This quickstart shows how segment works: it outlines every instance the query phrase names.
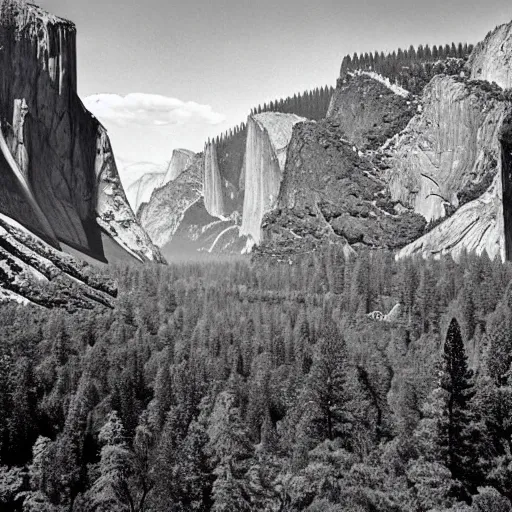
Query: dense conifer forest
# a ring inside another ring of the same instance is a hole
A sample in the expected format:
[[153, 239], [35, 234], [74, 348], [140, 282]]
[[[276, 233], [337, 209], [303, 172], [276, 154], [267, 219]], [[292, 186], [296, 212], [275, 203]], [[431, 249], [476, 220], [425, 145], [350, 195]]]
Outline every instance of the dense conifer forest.
[[343, 58], [340, 71], [340, 78], [344, 79], [349, 72], [364, 71], [372, 71], [390, 79], [394, 83], [403, 87], [414, 94], [420, 94], [423, 88], [435, 75], [443, 73], [448, 74], [459, 74], [464, 69], [464, 64], [473, 50], [473, 45], [453, 43], [439, 46], [419, 45], [417, 49], [412, 45], [407, 49], [403, 50], [400, 48], [396, 51], [388, 53], [380, 52], [348, 55]]
[[[27, 306], [2, 305], [0, 313], [0, 511], [60, 512], [279, 511], [339, 512], [496, 512], [512, 510], [512, 389], [510, 373], [512, 347], [512, 265], [464, 254], [458, 264], [448, 258], [437, 261], [407, 260], [397, 262], [386, 252], [365, 253], [348, 261], [333, 247], [306, 257], [298, 264], [257, 265], [244, 260], [163, 266], [117, 266], [112, 271], [121, 288], [115, 308], [74, 313]], [[386, 313], [394, 308], [394, 313], [381, 322], [366, 316], [377, 309]]]

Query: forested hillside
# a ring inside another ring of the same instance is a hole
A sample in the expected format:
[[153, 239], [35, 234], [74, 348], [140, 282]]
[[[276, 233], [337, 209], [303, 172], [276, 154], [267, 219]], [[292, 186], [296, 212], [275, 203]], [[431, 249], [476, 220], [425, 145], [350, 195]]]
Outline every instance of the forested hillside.
[[[338, 512], [509, 511], [512, 485], [510, 364], [512, 360], [512, 265], [466, 254], [458, 265], [450, 259], [395, 261], [390, 253], [367, 253], [346, 262], [334, 247], [323, 253], [304, 257], [300, 264], [260, 266], [243, 261], [163, 266], [115, 267], [121, 295], [114, 310], [100, 309], [73, 314], [11, 305], [0, 307], [0, 510], [5, 511], [283, 511]], [[386, 313], [399, 304], [387, 321], [374, 321], [366, 315], [378, 309]]]
[[412, 45], [407, 49], [394, 51], [386, 54], [382, 52], [348, 55], [343, 58], [340, 71], [340, 76], [343, 80], [349, 72], [362, 71], [372, 71], [388, 78], [393, 82], [403, 87], [414, 94], [419, 94], [425, 85], [437, 74], [443, 73], [450, 74], [459, 74], [463, 69], [466, 61], [473, 50], [473, 45], [453, 43], [439, 46], [419, 45], [417, 49]]

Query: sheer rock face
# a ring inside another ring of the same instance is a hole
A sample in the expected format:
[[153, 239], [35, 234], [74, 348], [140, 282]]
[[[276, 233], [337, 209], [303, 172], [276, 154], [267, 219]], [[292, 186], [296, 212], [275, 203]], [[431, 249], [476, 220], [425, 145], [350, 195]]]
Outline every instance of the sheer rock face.
[[203, 192], [205, 208], [210, 215], [214, 217], [221, 217], [225, 214], [224, 199], [222, 180], [219, 167], [217, 153], [217, 148], [215, 143], [206, 144], [204, 155], [204, 175], [203, 180], [204, 188]]
[[487, 36], [484, 41], [478, 44], [471, 55], [468, 63], [471, 73], [471, 78], [496, 83], [503, 89], [512, 88], [512, 22], [498, 27]]
[[146, 173], [127, 188], [126, 194], [131, 207], [134, 212], [137, 212], [141, 204], [149, 201], [154, 190], [162, 185], [165, 177], [165, 173]]
[[[24, 200], [18, 209], [12, 205], [2, 211], [37, 234], [42, 232], [57, 248], [61, 242], [104, 262], [106, 258], [102, 234], [106, 233], [130, 254], [140, 261], [162, 261], [160, 254], [138, 223], [128, 203], [120, 181], [106, 129], [85, 109], [76, 92], [76, 32], [73, 24], [48, 14], [36, 6], [28, 5], [17, 8], [8, 19], [2, 18], [2, 49], [0, 53], [0, 114], [3, 136], [16, 169], [16, 174], [8, 176], [1, 173], [2, 189], [16, 181], [12, 192], [18, 196], [23, 188]], [[39, 222], [33, 225], [29, 209], [38, 217]], [[3, 152], [3, 159], [7, 161], [11, 158]]]
[[283, 173], [285, 167], [288, 145], [291, 140], [293, 125], [306, 120], [293, 114], [269, 113], [263, 113], [248, 117], [248, 130], [243, 172], [245, 176], [243, 214], [241, 231], [243, 235], [249, 236], [258, 244], [261, 239], [261, 223], [264, 215], [273, 209], [276, 204], [280, 189]]
[[498, 159], [492, 185], [479, 196], [461, 207], [451, 216], [424, 236], [406, 247], [398, 253], [397, 258], [418, 254], [425, 256], [438, 256], [449, 252], [456, 258], [464, 251], [474, 251], [479, 254], [486, 251], [491, 258], [499, 257], [503, 260], [512, 258], [512, 107], [508, 105], [508, 114], [501, 122], [499, 126], [497, 157]]
[[413, 98], [408, 98], [398, 94], [377, 80], [364, 74], [339, 79], [328, 110], [327, 119], [336, 120], [348, 140], [362, 149], [376, 149], [396, 134], [405, 128], [417, 109], [417, 105]]
[[401, 202], [405, 206], [411, 207], [430, 221], [441, 218], [459, 207], [461, 203], [475, 198], [490, 186], [495, 176], [500, 173], [500, 149], [499, 134], [504, 120], [510, 109], [510, 104], [495, 90], [483, 87], [479, 83], [469, 82], [445, 76], [436, 76], [425, 89], [422, 100], [423, 111], [414, 117], [405, 130], [386, 145], [381, 153], [387, 179], [393, 200]]
[[273, 212], [266, 215], [263, 221], [264, 241], [258, 252], [283, 255], [297, 251], [312, 250], [326, 240], [344, 245], [347, 253], [353, 251], [347, 246], [399, 248], [416, 239], [423, 231], [426, 222], [422, 217], [407, 210], [398, 214], [388, 193], [386, 185], [369, 161], [351, 144], [346, 141], [344, 132], [335, 120], [315, 123], [301, 123], [295, 126], [289, 147], [284, 176], [276, 207]]
[[202, 153], [194, 156], [190, 166], [175, 179], [154, 190], [148, 203], [142, 204], [138, 212], [138, 216], [142, 225], [156, 245], [161, 247], [170, 242], [183, 219], [187, 210], [203, 196], [203, 181], [204, 157]]
[[505, 245], [502, 189], [501, 176], [496, 176], [492, 186], [480, 197], [464, 205], [451, 216], [431, 231], [417, 240], [403, 248], [397, 255], [398, 258], [417, 255], [438, 257], [449, 252], [456, 260], [463, 251], [473, 251], [481, 255], [485, 250], [491, 258], [499, 257], [505, 259]]
[[194, 152], [184, 149], [177, 149], [173, 151], [171, 160], [166, 174], [162, 183], [163, 186], [170, 181], [173, 181], [181, 175], [191, 164], [195, 156]]

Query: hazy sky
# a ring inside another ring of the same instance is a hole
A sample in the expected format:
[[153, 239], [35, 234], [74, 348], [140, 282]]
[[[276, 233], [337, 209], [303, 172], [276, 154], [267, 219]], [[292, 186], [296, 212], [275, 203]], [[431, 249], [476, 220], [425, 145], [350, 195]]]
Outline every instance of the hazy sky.
[[375, 50], [384, 51], [426, 43], [477, 42], [498, 24], [512, 20], [512, 2], [507, 0], [319, 0], [212, 0], [208, 2], [195, 0], [34, 0], [49, 11], [72, 20], [78, 26], [78, 90], [82, 98], [98, 93], [108, 93], [112, 95], [102, 99], [98, 115], [108, 127], [117, 155], [132, 160], [160, 161], [167, 159], [176, 146], [200, 151], [206, 137], [216, 135], [245, 119], [250, 108], [264, 102], [317, 86], [334, 85], [343, 54]]

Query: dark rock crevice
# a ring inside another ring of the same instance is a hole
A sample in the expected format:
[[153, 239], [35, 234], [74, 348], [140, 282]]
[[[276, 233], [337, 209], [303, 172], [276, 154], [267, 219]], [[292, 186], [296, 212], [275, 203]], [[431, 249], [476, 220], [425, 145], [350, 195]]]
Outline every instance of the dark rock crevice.
[[512, 259], [512, 112], [507, 118], [504, 123], [500, 134], [502, 170], [503, 209], [505, 254], [507, 260]]

